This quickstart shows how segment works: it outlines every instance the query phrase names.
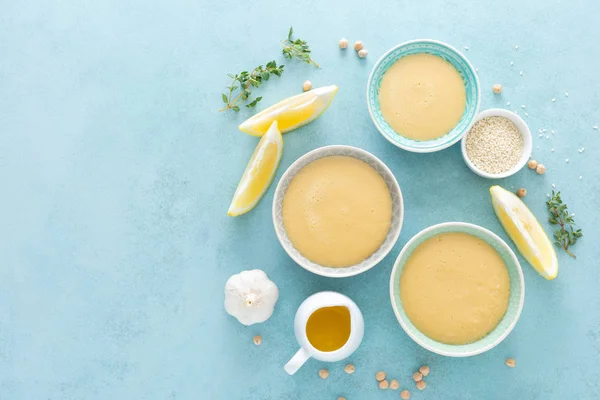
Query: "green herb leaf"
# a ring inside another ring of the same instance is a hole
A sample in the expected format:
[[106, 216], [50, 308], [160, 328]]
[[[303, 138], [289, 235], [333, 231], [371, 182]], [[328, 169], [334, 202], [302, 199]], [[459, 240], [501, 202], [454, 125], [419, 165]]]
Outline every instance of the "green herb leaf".
[[[238, 74], [227, 74], [233, 81], [232, 85], [228, 87], [229, 93], [222, 94], [222, 100], [227, 105], [218, 111], [224, 111], [230, 109], [236, 112], [240, 110], [239, 102], [249, 101], [252, 93], [250, 87], [258, 87], [264, 82], [268, 80], [272, 74], [279, 76], [283, 73], [284, 65], [277, 65], [276, 61], [272, 60], [265, 65], [267, 66], [260, 65], [249, 72], [244, 70]], [[263, 97], [259, 97], [246, 105], [248, 107], [254, 107]], [[241, 91], [236, 94], [234, 92], [239, 89]]]
[[583, 236], [580, 229], [574, 230], [575, 225], [573, 215], [568, 212], [567, 205], [563, 203], [559, 192], [556, 193], [552, 190], [552, 196], [546, 203], [550, 216], [548, 220], [551, 224], [560, 226], [555, 232], [553, 236], [555, 240], [554, 244], [564, 249], [566, 253], [575, 258], [577, 257], [568, 249], [572, 246]]
[[282, 53], [285, 57], [290, 59], [295, 58], [300, 60], [306, 63], [311, 64], [318, 68], [320, 68], [318, 64], [309, 56], [311, 51], [306, 41], [300, 39], [292, 40], [293, 32], [292, 26], [290, 28], [288, 38], [282, 42], [283, 48]]

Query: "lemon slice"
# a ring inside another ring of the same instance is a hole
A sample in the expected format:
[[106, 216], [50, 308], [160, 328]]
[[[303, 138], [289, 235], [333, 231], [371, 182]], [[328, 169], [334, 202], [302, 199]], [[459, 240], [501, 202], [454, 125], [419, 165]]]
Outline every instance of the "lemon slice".
[[523, 201], [514, 194], [498, 186], [491, 186], [490, 191], [492, 198], [492, 204], [496, 214], [506, 232], [515, 244], [521, 254], [532, 266], [540, 275], [549, 280], [554, 279], [558, 273], [558, 262], [556, 254], [552, 244], [545, 232], [538, 221]]
[[238, 185], [228, 211], [228, 215], [233, 216], [237, 216], [245, 213], [252, 209], [258, 203], [269, 187], [274, 177], [282, 156], [283, 146], [283, 140], [276, 120], [271, 125], [266, 134], [260, 140], [246, 168]]
[[254, 136], [261, 136], [266, 133], [273, 121], [277, 121], [281, 133], [285, 133], [309, 123], [321, 115], [330, 105], [339, 88], [335, 85], [331, 85], [314, 89], [310, 91], [294, 96], [288, 98], [270, 107], [255, 115], [239, 125], [239, 129], [244, 132]]

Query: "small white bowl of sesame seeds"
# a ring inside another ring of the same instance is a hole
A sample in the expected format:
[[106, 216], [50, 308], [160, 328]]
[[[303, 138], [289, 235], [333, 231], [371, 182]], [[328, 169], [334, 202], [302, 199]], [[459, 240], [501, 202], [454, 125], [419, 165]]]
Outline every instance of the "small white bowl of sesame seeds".
[[530, 157], [532, 149], [532, 136], [526, 122], [515, 113], [504, 109], [495, 108], [482, 111], [478, 115], [469, 131], [461, 140], [462, 155], [467, 166], [475, 173], [480, 176], [491, 179], [505, 178], [516, 173], [524, 167]]

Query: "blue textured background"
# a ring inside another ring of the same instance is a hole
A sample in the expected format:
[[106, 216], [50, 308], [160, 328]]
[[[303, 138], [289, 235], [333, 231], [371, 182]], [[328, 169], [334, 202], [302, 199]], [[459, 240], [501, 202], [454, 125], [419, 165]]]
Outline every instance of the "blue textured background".
[[[398, 398], [398, 392], [379, 393], [374, 373], [382, 369], [415, 392], [409, 376], [423, 362], [432, 366], [426, 391], [414, 394], [413, 399], [598, 399], [600, 395], [600, 280], [598, 228], [600, 133], [591, 126], [600, 124], [599, 41], [598, 4], [593, 0], [509, 1], [472, 3], [444, 0], [403, 2], [317, 1], [240, 2], [220, 1], [82, 1], [1, 0], [0, 10], [0, 400], [75, 399], [334, 399], [343, 394], [348, 400]], [[526, 285], [525, 307], [519, 323], [504, 343], [486, 354], [466, 359], [441, 358], [420, 348], [406, 336], [395, 319], [388, 299], [388, 281], [393, 261], [408, 238], [426, 226], [451, 219], [479, 224], [507, 238], [492, 212], [487, 188], [493, 183], [473, 175], [463, 163], [458, 145], [435, 155], [410, 154], [393, 147], [380, 136], [369, 119], [365, 102], [365, 84], [374, 61], [394, 44], [419, 37], [437, 38], [462, 49], [479, 70], [483, 91], [483, 109], [511, 102], [511, 110], [526, 104], [531, 129], [557, 130], [548, 140], [534, 136], [534, 156], [549, 167], [544, 177], [525, 170], [499, 184], [508, 188], [527, 187], [526, 203], [544, 221], [546, 196], [555, 182], [586, 235], [576, 247], [577, 261], [560, 252], [560, 274], [554, 282], [545, 281], [523, 262]], [[322, 70], [290, 60], [281, 79], [273, 79], [260, 90], [265, 106], [298, 92], [306, 78], [316, 86], [336, 83], [341, 88], [330, 109], [318, 121], [285, 136], [285, 150], [278, 176], [303, 153], [328, 143], [361, 146], [386, 161], [404, 191], [406, 214], [404, 227], [395, 249], [378, 267], [357, 277], [335, 280], [317, 277], [295, 265], [277, 243], [270, 215], [273, 186], [253, 212], [235, 219], [225, 214], [238, 180], [258, 140], [235, 129], [251, 112], [217, 114], [227, 72], [235, 72], [274, 59], [282, 61], [279, 44], [291, 24], [311, 45]], [[292, 378], [281, 367], [297, 349], [291, 328], [295, 309], [306, 296], [329, 288], [352, 296], [365, 314], [366, 332], [364, 343], [351, 359], [357, 370], [351, 377], [342, 372], [344, 362], [327, 366], [332, 374], [325, 382], [316, 375], [323, 364], [311, 360]], [[264, 268], [282, 292], [273, 317], [263, 324], [245, 328], [223, 311], [223, 284], [230, 275], [249, 268]], [[370, 55], [358, 60], [353, 50], [338, 51], [339, 37], [364, 41]], [[504, 85], [503, 96], [493, 96], [491, 86], [498, 82]], [[517, 358], [516, 370], [503, 365], [508, 355]], [[264, 344], [255, 348], [250, 338], [261, 333]]]

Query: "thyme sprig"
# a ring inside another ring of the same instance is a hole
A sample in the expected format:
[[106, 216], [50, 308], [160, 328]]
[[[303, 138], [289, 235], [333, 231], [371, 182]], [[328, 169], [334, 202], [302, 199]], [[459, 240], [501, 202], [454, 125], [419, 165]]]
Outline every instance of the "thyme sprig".
[[[251, 88], [256, 88], [269, 79], [271, 75], [282, 76], [284, 65], [277, 65], [275, 61], [269, 61], [266, 66], [260, 65], [249, 72], [243, 71], [237, 74], [227, 74], [233, 80], [232, 84], [227, 87], [228, 92], [222, 94], [222, 100], [226, 105], [218, 111], [221, 112], [230, 109], [236, 112], [240, 111], [239, 103], [242, 101], [251, 101], [244, 106], [250, 108], [255, 107], [262, 99], [262, 97], [257, 97], [253, 100], [250, 99], [252, 92]], [[240, 93], [233, 97], [238, 89], [240, 89]]]
[[293, 29], [291, 26], [290, 28], [287, 39], [282, 42], [283, 47], [282, 52], [285, 57], [289, 59], [295, 58], [303, 62], [314, 65], [315, 67], [320, 68], [320, 67], [310, 56], [311, 51], [306, 41], [300, 39], [292, 40], [293, 33]]
[[567, 205], [563, 203], [559, 192], [556, 193], [552, 190], [552, 196], [546, 203], [550, 216], [548, 220], [551, 224], [560, 226], [554, 233], [555, 245], [564, 249], [571, 257], [576, 258], [576, 256], [568, 249], [572, 246], [583, 236], [581, 229], [574, 229], [576, 225], [573, 218], [574, 214], [570, 214], [567, 208]]

